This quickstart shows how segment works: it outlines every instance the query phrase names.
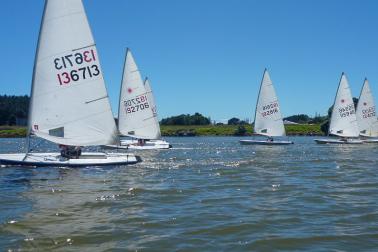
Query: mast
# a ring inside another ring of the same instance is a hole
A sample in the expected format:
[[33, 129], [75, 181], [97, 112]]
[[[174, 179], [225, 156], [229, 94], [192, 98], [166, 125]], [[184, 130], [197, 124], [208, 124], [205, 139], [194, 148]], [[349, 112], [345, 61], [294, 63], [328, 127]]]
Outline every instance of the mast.
[[256, 124], [256, 116], [258, 108], [257, 108], [258, 106], [260, 95], [263, 83], [263, 82], [267, 68], [265, 68], [264, 71], [263, 76], [261, 80], [259, 91], [256, 103], [255, 110], [254, 123], [253, 130], [256, 134], [255, 128]]
[[[122, 74], [120, 89], [119, 95], [118, 112], [117, 119], [118, 117], [117, 123], [118, 121], [117, 125], [118, 137], [118, 141], [120, 140], [120, 136], [122, 135], [119, 129], [120, 121], [121, 105], [122, 97], [122, 93], [124, 78], [124, 74]], [[125, 72], [126, 62], [129, 51], [129, 49], [130, 48], [126, 47], [126, 52], [125, 54], [123, 67], [122, 72], [123, 73]]]
[[329, 121], [328, 134], [327, 136], [331, 135], [330, 134], [331, 124], [334, 112], [334, 108], [335, 108], [336, 101], [339, 91], [341, 83], [341, 81], [343, 77], [345, 74], [343, 71], [342, 74], [340, 78], [339, 83], [336, 94], [334, 98], [334, 100], [331, 116]]
[[44, 8], [41, 20], [39, 32], [38, 37], [37, 45], [35, 53], [34, 64], [33, 68], [32, 81], [30, 93], [29, 107], [28, 110], [28, 120], [27, 131], [25, 147], [25, 159], [30, 149], [30, 143], [31, 123], [31, 110], [33, 103], [34, 84], [35, 80], [36, 72], [36, 67], [38, 60], [38, 54], [40, 43], [42, 26], [44, 22], [46, 9], [47, 3], [48, 0], [46, 0], [44, 4]]

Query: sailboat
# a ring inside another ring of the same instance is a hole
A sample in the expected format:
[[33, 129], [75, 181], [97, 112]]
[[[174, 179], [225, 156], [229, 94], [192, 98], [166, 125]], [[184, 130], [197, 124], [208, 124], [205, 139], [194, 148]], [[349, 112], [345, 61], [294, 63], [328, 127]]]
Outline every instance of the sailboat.
[[319, 144], [362, 144], [363, 142], [357, 138], [359, 137], [359, 131], [353, 100], [348, 82], [346, 75], [342, 73], [334, 102], [333, 107], [329, 128], [328, 135], [331, 135], [341, 137], [338, 139], [334, 139], [330, 138], [326, 139], [315, 139], [315, 142]]
[[285, 136], [286, 134], [285, 130], [278, 100], [273, 84], [268, 73], [267, 69], [265, 69], [261, 83], [255, 112], [254, 130], [254, 134], [261, 135], [269, 138], [266, 140], [240, 140], [240, 144], [257, 145], [284, 145], [293, 144], [293, 141], [275, 140], [274, 141], [273, 137], [278, 137]]
[[73, 155], [69, 153], [73, 149], [59, 153], [33, 153], [30, 149], [30, 139], [32, 135], [60, 145], [65, 148], [71, 146], [91, 146], [115, 143], [118, 139], [116, 126], [113, 117], [108, 96], [103, 77], [95, 44], [81, 0], [47, 0], [45, 4], [34, 65], [28, 123], [26, 153], [6, 154], [0, 154], [0, 165], [52, 166], [76, 166], [130, 164], [137, 163], [141, 159], [133, 154], [90, 152], [82, 152], [77, 148]]
[[121, 136], [127, 136], [133, 139], [123, 139], [120, 146], [107, 146], [105, 147], [136, 149], [142, 150], [151, 149], [168, 149], [172, 146], [167, 142], [161, 139], [160, 127], [157, 115], [156, 106], [148, 79], [143, 81], [135, 61], [130, 50], [127, 48], [125, 59], [123, 75], [120, 93], [118, 120], [118, 129]]
[[375, 104], [373, 96], [367, 79], [365, 79], [360, 95], [357, 107], [356, 114], [359, 130], [359, 134], [362, 139], [364, 143], [378, 143], [378, 122], [376, 114]]

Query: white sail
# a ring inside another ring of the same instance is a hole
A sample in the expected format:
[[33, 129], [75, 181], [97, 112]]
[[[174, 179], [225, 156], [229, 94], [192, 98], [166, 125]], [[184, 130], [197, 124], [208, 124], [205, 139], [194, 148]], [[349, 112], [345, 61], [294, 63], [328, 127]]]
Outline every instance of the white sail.
[[285, 131], [278, 101], [273, 84], [270, 78], [268, 71], [265, 69], [263, 77], [260, 88], [255, 114], [254, 133], [262, 135], [271, 136], [285, 136]]
[[161, 138], [160, 126], [159, 123], [157, 111], [157, 108], [153, 94], [153, 92], [148, 78], [146, 78], [144, 84], [146, 89], [147, 95], [148, 100], [150, 101], [151, 109], [153, 113], [153, 115], [155, 119], [155, 123], [158, 130], [158, 138]]
[[139, 71], [129, 48], [126, 53], [125, 63], [120, 94], [118, 124], [118, 128], [121, 135], [135, 137], [133, 138], [148, 139], [156, 139], [160, 138], [160, 130], [156, 122], [154, 114], [151, 108], [152, 105], [150, 101], [145, 87]]
[[116, 127], [110, 105], [95, 44], [81, 0], [46, 0], [37, 49], [34, 69], [29, 116], [29, 132], [48, 140], [59, 144], [85, 146], [91, 145], [112, 144], [116, 138]]
[[343, 72], [342, 74], [339, 85], [335, 99], [330, 123], [329, 132], [330, 135], [335, 135], [343, 137], [359, 137], [359, 132], [353, 100], [348, 82], [345, 74]]
[[358, 103], [356, 113], [357, 120], [360, 133], [361, 136], [370, 137], [378, 137], [378, 124], [377, 119], [374, 99], [367, 79], [365, 79], [361, 92]]

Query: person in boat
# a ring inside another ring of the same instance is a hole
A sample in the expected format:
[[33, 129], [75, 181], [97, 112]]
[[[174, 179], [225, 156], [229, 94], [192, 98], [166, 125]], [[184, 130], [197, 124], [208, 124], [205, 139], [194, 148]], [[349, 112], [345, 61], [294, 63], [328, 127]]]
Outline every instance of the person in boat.
[[63, 145], [59, 145], [59, 146], [61, 150], [61, 156], [65, 158], [72, 159], [78, 159], [80, 157], [81, 153], [81, 147], [79, 146], [73, 146]]
[[267, 141], [269, 142], [273, 142], [273, 137], [268, 137]]
[[144, 146], [145, 142], [145, 140], [143, 139], [138, 139], [138, 145], [140, 146]]

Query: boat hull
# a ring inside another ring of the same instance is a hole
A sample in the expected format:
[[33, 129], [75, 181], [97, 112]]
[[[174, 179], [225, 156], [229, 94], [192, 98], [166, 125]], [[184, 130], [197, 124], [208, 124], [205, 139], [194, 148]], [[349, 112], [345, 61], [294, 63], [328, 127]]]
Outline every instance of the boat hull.
[[364, 142], [364, 141], [357, 139], [349, 139], [345, 140], [337, 139], [314, 139], [314, 141], [318, 144], [363, 144]]
[[130, 140], [121, 140], [121, 147], [129, 149], [138, 150], [143, 150], [162, 149], [168, 149], [172, 148], [172, 145], [167, 142], [163, 140], [148, 140], [143, 144], [145, 145], [140, 145], [138, 144], [138, 140], [134, 139]]
[[362, 139], [363, 143], [378, 143], [378, 139]]
[[240, 143], [243, 145], [286, 145], [295, 144], [291, 141], [279, 141], [273, 140], [275, 141], [259, 140], [240, 140]]
[[67, 159], [61, 157], [60, 153], [30, 153], [25, 157], [25, 153], [9, 154], [0, 154], [0, 164], [3, 165], [30, 166], [38, 167], [47, 166], [70, 167], [102, 166], [113, 165], [123, 165], [134, 164], [141, 161], [140, 157], [133, 154], [111, 153], [85, 152], [77, 159]]

